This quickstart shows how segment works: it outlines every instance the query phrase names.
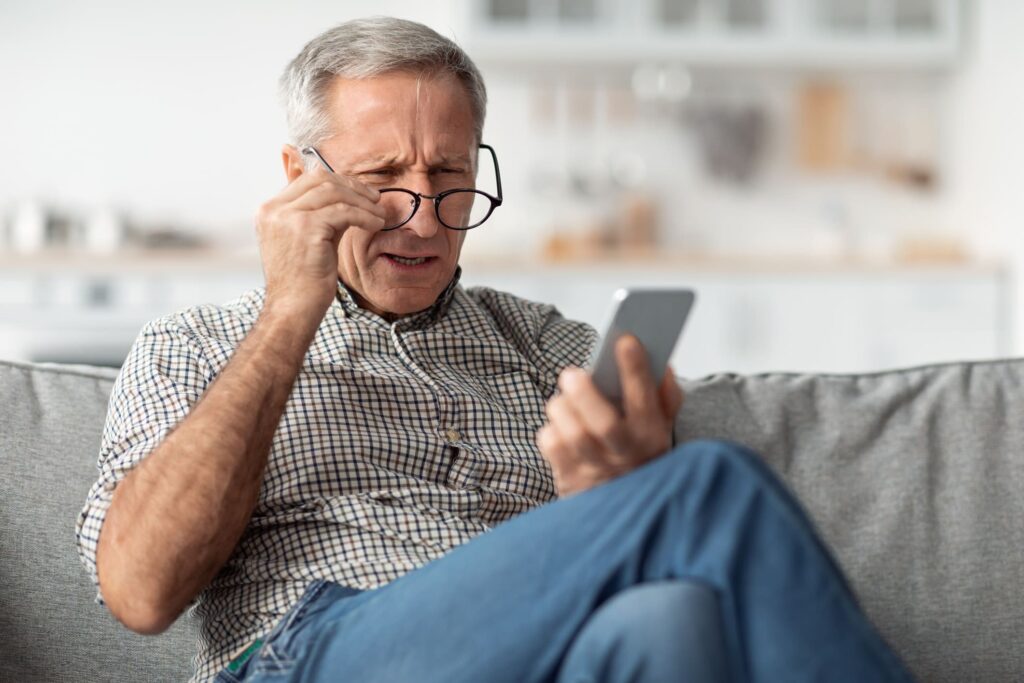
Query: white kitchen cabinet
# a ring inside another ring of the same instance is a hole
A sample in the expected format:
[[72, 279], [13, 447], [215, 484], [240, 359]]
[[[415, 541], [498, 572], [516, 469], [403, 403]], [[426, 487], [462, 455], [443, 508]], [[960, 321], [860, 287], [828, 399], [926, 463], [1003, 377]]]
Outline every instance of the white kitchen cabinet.
[[[471, 260], [464, 264], [464, 285], [482, 284], [535, 300], [555, 303], [565, 316], [601, 326], [612, 292], [620, 286], [688, 286], [697, 290], [698, 301], [672, 362], [681, 374], [695, 377], [717, 372], [809, 371], [863, 371], [941, 361], [996, 357], [1010, 353], [1006, 279], [1002, 270], [994, 267], [872, 268], [780, 268], [695, 265], [682, 262], [605, 263], [588, 265], [497, 265]], [[154, 261], [126, 259], [94, 264], [56, 261], [0, 267], [0, 359], [119, 364], [145, 322], [196, 303], [224, 303], [263, 281], [258, 264], [191, 258]]]
[[199, 303], [222, 303], [263, 282], [259, 267], [234, 264], [225, 265], [215, 260], [141, 259], [102, 259], [89, 263], [77, 259], [43, 258], [36, 262], [29, 259], [20, 264], [7, 262], [0, 269], [0, 359], [120, 365], [144, 323], [166, 314]]
[[489, 285], [557, 305], [564, 315], [601, 327], [613, 291], [620, 286], [685, 286], [697, 289], [698, 301], [672, 361], [677, 371], [688, 377], [722, 372], [810, 371], [823, 372], [859, 372], [936, 362], [999, 357], [1010, 352], [1006, 278], [998, 268], [846, 269], [833, 270], [813, 269], [787, 271], [666, 267], [623, 266], [607, 267], [565, 266], [517, 271], [467, 267], [465, 282]]
[[875, 67], [939, 67], [951, 65], [957, 55], [960, 24], [960, 0], [637, 0], [627, 3], [604, 0], [479, 0], [468, 3], [466, 47], [484, 64], [555, 66], [589, 63], [607, 64], [666, 61], [702, 66]]

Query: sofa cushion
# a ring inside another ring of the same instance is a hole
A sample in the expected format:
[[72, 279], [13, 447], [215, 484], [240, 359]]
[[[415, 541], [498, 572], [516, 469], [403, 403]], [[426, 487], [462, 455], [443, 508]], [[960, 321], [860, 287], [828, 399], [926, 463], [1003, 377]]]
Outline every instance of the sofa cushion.
[[[680, 438], [717, 437], [742, 442], [760, 451], [797, 492], [848, 573], [868, 613], [922, 681], [1024, 680], [1024, 592], [1024, 426], [1024, 360], [936, 366], [863, 375], [718, 375], [685, 383], [689, 397], [679, 420]], [[75, 553], [74, 522], [96, 474], [97, 447], [115, 371], [86, 367], [48, 366], [0, 362], [0, 589], [0, 631], [6, 636], [0, 681], [171, 681], [187, 679], [195, 632], [187, 616], [161, 637], [141, 637], [124, 630], [93, 600], [95, 593]]]
[[138, 636], [119, 625], [107, 610], [94, 602], [96, 592], [77, 557], [74, 526], [90, 485], [97, 478], [96, 461], [108, 398], [116, 371], [92, 367], [52, 366], [0, 362], [0, 497], [4, 501], [0, 508], [0, 630], [4, 640], [0, 680], [21, 683], [63, 681], [184, 681], [191, 675], [191, 656], [195, 648], [195, 633], [188, 617], [181, 618], [170, 631], [155, 637]]
[[720, 437], [742, 442], [761, 452], [803, 501], [852, 581], [866, 611], [921, 681], [1024, 681], [1024, 442], [1024, 360], [937, 365], [871, 374], [842, 376], [773, 374], [753, 376], [718, 375], [687, 384], [689, 396], [680, 418], [681, 437]]

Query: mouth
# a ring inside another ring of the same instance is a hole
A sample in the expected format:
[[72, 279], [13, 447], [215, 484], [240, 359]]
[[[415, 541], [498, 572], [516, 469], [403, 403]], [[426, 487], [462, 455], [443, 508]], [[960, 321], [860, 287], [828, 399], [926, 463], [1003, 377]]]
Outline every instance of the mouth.
[[403, 270], [414, 270], [423, 269], [428, 267], [439, 259], [435, 256], [405, 256], [389, 253], [383, 253], [382, 256], [388, 263], [397, 268]]

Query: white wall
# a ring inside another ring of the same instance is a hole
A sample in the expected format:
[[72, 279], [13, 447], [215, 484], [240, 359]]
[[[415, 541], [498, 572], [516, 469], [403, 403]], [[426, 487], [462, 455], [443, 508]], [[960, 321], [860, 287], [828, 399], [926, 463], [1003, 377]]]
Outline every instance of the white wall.
[[284, 183], [278, 150], [285, 139], [284, 119], [276, 98], [276, 79], [305, 42], [326, 28], [356, 16], [390, 14], [421, 21], [458, 40], [459, 2], [418, 2], [414, 0], [270, 2], [179, 0], [168, 2], [35, 0], [0, 3], [0, 113], [0, 213], [14, 201], [30, 197], [84, 207], [110, 202], [151, 220], [176, 221], [245, 239], [256, 207]]
[[1017, 0], [968, 0], [965, 4], [968, 22], [963, 64], [955, 80], [949, 100], [951, 107], [948, 131], [952, 135], [949, 165], [953, 213], [979, 253], [988, 257], [1007, 260], [1016, 282], [1017, 295], [1012, 305], [1015, 353], [1024, 353], [1024, 313], [1020, 309], [1024, 262], [1024, 75], [1024, 3]]
[[[276, 78], [301, 46], [324, 28], [356, 16], [385, 13], [423, 21], [458, 40], [465, 35], [466, 0], [419, 2], [415, 0], [269, 2], [179, 0], [172, 2], [38, 0], [0, 3], [0, 110], [0, 214], [16, 200], [33, 196], [82, 208], [110, 202], [142, 218], [189, 225], [231, 241], [253, 245], [250, 219], [256, 207], [283, 184], [278, 153], [285, 136], [283, 118], [276, 97]], [[1019, 171], [1024, 155], [1024, 48], [1024, 3], [1016, 0], [964, 0], [967, 13], [964, 59], [949, 94], [947, 195], [951, 197], [949, 220], [971, 237], [975, 250], [984, 256], [1010, 259], [1015, 271], [1024, 273], [1024, 179]], [[487, 136], [499, 146], [511, 201], [502, 210], [502, 229], [474, 235], [472, 244], [495, 251], [524, 237], [537, 241], [539, 231], [530, 229], [529, 187], [517, 186], [515, 170], [529, 163], [529, 145], [518, 144], [518, 126], [528, 115], [528, 89], [507, 78], [493, 81]], [[1019, 315], [1015, 337], [1024, 352], [1024, 315]]]

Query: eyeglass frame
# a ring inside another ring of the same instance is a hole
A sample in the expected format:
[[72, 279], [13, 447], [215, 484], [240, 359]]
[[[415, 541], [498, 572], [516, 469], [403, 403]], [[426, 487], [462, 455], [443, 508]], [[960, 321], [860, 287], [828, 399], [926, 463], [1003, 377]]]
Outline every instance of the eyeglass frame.
[[[466, 231], [478, 227], [488, 220], [495, 209], [503, 204], [503, 196], [499, 168], [495, 150], [489, 144], [479, 143], [479, 147], [489, 151], [494, 164], [497, 196], [476, 188], [453, 188], [442, 191], [435, 195], [422, 194], [405, 188], [395, 187], [382, 188], [377, 191], [382, 194], [386, 192], [402, 192], [413, 196], [414, 200], [413, 210], [408, 217], [401, 223], [392, 227], [382, 229], [382, 232], [394, 230], [403, 226], [415, 217], [423, 199], [429, 199], [433, 201], [436, 217], [441, 224], [448, 229], [460, 231]], [[471, 192], [482, 195], [490, 201], [490, 207], [484, 218], [473, 225], [465, 227], [454, 227], [445, 222], [440, 215], [439, 204], [446, 197], [457, 192]], [[335, 171], [314, 146], [305, 146], [300, 149], [300, 153], [314, 156], [326, 170], [334, 175]]]

